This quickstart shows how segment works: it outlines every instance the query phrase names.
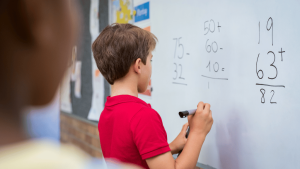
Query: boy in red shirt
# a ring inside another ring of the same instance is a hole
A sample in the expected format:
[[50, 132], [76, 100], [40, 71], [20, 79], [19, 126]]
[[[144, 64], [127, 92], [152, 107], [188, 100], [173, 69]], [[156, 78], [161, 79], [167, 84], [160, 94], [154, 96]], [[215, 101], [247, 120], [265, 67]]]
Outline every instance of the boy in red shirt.
[[[154, 169], [159, 168], [168, 169], [181, 168], [186, 169], [191, 168], [195, 168], [201, 148], [206, 136], [210, 130], [213, 122], [212, 116], [209, 104], [201, 102], [198, 104], [196, 113], [188, 117], [188, 123], [183, 126], [182, 130], [174, 141], [168, 144], [167, 139], [167, 135], [160, 116], [151, 106], [137, 97], [139, 92], [144, 92], [146, 89], [151, 76], [152, 66], [151, 67], [152, 52], [156, 45], [157, 38], [151, 33], [133, 25], [129, 24], [114, 24], [106, 27], [101, 33], [92, 45], [93, 54], [98, 67], [102, 74], [111, 85], [111, 96], [107, 97], [107, 101], [104, 109], [100, 117], [98, 127], [102, 151], [105, 158], [114, 158], [124, 162], [136, 164], [144, 168], [149, 168]], [[172, 155], [177, 153], [183, 149], [181, 154], [175, 161]], [[190, 126], [190, 133], [187, 140], [185, 136], [188, 125]]]

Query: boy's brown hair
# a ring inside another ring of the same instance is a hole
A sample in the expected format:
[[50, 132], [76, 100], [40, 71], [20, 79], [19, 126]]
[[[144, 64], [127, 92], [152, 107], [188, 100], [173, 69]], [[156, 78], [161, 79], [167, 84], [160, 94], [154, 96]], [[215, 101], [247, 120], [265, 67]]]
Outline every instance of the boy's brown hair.
[[114, 81], [125, 76], [128, 72], [131, 65], [139, 58], [141, 59], [142, 63], [146, 65], [147, 55], [148, 57], [149, 52], [155, 48], [157, 40], [156, 36], [149, 32], [131, 24], [119, 24], [115, 23], [106, 27], [92, 44], [92, 49], [95, 60], [98, 68], [101, 73], [110, 84], [114, 84]]

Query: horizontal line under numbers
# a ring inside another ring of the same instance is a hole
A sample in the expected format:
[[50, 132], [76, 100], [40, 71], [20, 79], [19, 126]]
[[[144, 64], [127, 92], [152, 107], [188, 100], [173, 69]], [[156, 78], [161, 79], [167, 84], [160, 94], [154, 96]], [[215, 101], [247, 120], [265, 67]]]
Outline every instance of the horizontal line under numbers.
[[228, 78], [220, 78], [212, 77], [201, 75], [203, 77], [217, 80], [228, 80]]
[[188, 84], [176, 82], [172, 82], [173, 84], [186, 85]]
[[285, 88], [285, 86], [283, 85], [274, 85], [264, 84], [256, 83], [256, 85], [259, 85], [273, 87], [281, 87]]

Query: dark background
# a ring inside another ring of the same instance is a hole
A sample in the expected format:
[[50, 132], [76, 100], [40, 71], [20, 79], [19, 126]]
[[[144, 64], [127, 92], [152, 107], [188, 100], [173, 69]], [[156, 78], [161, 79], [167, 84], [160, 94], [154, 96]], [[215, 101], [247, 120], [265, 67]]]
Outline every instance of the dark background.
[[[81, 98], [75, 98], [74, 93], [75, 82], [71, 82], [71, 96], [72, 110], [72, 114], [81, 118], [87, 119], [88, 114], [90, 110], [91, 106], [93, 90], [92, 81], [92, 64], [91, 37], [89, 28], [89, 24], [90, 18], [89, 20], [90, 10], [90, 0], [78, 0], [79, 5], [82, 15], [82, 21], [81, 26], [82, 30], [79, 41], [77, 45], [77, 60], [82, 62], [81, 73]], [[108, 19], [109, 14], [108, 5], [108, 0], [99, 0], [99, 25], [100, 33], [109, 23]], [[105, 80], [104, 88], [105, 87], [104, 101], [106, 101], [106, 97], [110, 95], [110, 88], [109, 83]]]

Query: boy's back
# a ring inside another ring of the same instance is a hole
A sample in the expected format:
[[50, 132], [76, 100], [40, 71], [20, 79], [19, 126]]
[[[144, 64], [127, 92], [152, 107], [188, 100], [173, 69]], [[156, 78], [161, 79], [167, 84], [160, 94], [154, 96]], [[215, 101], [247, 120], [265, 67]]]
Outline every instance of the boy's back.
[[[139, 92], [144, 92], [147, 88], [152, 72], [152, 52], [155, 48], [157, 39], [153, 34], [136, 26], [129, 24], [114, 24], [106, 27], [93, 43], [92, 48], [94, 57], [100, 72], [111, 85], [111, 97], [108, 97], [103, 111], [100, 117], [98, 127], [103, 154], [105, 158], [115, 158], [124, 162], [136, 164], [143, 167], [152, 169], [161, 168], [167, 169], [182, 168], [186, 169], [191, 168], [195, 168], [202, 145], [207, 134], [210, 130], [213, 122], [209, 104], [205, 104], [201, 102], [198, 104], [196, 113], [188, 118], [189, 123], [186, 123], [177, 137], [168, 145], [166, 132], [163, 126], [161, 118], [158, 113], [143, 101], [137, 98]], [[175, 161], [171, 154], [176, 154], [182, 150], [181, 155]], [[190, 130], [189, 139], [185, 138], [188, 125], [190, 126]]]
[[148, 166], [145, 159], [153, 157], [166, 152], [170, 151], [169, 145], [168, 145], [166, 132], [163, 126], [161, 118], [157, 112], [151, 108], [151, 106], [140, 99], [136, 97], [128, 95], [120, 95], [112, 97], [108, 97], [103, 111], [100, 117], [98, 127], [103, 154], [105, 158], [115, 158], [121, 161], [136, 164], [148, 169]]

